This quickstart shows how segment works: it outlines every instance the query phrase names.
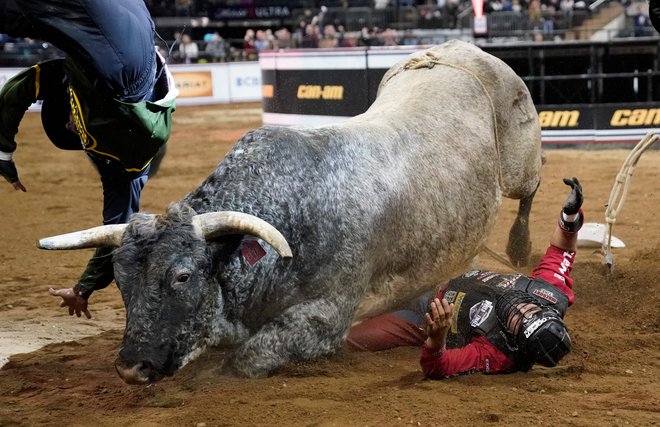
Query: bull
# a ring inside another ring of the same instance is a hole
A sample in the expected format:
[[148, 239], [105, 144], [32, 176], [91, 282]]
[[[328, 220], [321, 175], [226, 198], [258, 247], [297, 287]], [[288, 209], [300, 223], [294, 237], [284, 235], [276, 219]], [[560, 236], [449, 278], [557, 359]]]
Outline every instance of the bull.
[[539, 184], [542, 161], [539, 118], [524, 82], [503, 62], [468, 43], [453, 41], [411, 55], [391, 68], [382, 78], [375, 103], [364, 113], [339, 124], [314, 128], [261, 127], [243, 136], [207, 179], [180, 201], [170, 205], [164, 215], [135, 214], [128, 224], [101, 227], [40, 240], [39, 247], [56, 250], [115, 245], [113, 258], [115, 278], [125, 304], [126, 324], [122, 345], [114, 366], [126, 383], [148, 383], [171, 375], [209, 346], [232, 346], [232, 351], [223, 364], [225, 371], [250, 378], [271, 375], [288, 362], [314, 360], [339, 350], [352, 323], [391, 310], [468, 268], [485, 244], [504, 196], [520, 200], [518, 216], [511, 229], [507, 252], [516, 264], [524, 263], [530, 251], [527, 223], [532, 200]]

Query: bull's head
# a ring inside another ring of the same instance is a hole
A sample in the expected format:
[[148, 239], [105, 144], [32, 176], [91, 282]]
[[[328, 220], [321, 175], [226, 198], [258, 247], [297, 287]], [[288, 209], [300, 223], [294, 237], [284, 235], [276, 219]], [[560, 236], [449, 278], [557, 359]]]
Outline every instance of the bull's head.
[[218, 283], [218, 258], [223, 251], [218, 249], [223, 245], [209, 245], [208, 241], [217, 241], [221, 236], [246, 234], [256, 236], [267, 242], [285, 259], [293, 256], [285, 238], [273, 226], [254, 216], [236, 212], [216, 212], [196, 215], [192, 209], [171, 207], [166, 216], [136, 214], [128, 224], [103, 226], [40, 240], [38, 247], [45, 249], [75, 249], [108, 246], [117, 247], [113, 256], [115, 279], [123, 297], [126, 310], [126, 328], [121, 350], [115, 364], [118, 374], [126, 383], [139, 384], [156, 381], [164, 376], [169, 376], [202, 351], [208, 342], [213, 324], [218, 325], [217, 313], [222, 312], [222, 295]]

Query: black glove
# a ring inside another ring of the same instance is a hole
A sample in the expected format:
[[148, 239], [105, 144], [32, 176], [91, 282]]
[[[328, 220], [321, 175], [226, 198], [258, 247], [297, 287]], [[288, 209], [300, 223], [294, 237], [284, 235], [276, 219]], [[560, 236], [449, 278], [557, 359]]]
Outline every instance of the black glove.
[[582, 215], [578, 215], [573, 221], [567, 221], [566, 216], [570, 216], [578, 214], [583, 202], [583, 194], [581, 185], [576, 177], [570, 179], [564, 178], [562, 181], [573, 189], [565, 201], [559, 219], [559, 226], [565, 231], [571, 233], [577, 232], [581, 227], [583, 223]]
[[5, 160], [0, 160], [0, 173], [9, 183], [13, 184], [19, 180], [17, 170], [13, 161]]
[[573, 176], [572, 180], [564, 177], [563, 181], [565, 184], [571, 186], [572, 190], [564, 203], [563, 208], [563, 212], [567, 215], [573, 215], [578, 213], [582, 205], [583, 201], [582, 187], [577, 178]]

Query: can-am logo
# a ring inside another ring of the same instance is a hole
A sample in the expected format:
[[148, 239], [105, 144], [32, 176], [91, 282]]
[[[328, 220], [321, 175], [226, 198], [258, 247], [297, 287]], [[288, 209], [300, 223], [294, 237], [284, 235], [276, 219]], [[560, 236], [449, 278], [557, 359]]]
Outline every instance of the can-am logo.
[[649, 109], [643, 108], [641, 109], [636, 109], [632, 110], [628, 109], [620, 109], [615, 111], [612, 115], [610, 125], [619, 127], [624, 126], [647, 126], [651, 125], [655, 126], [660, 125], [660, 108], [651, 108]]
[[317, 85], [299, 85], [297, 92], [297, 99], [307, 99], [339, 100], [343, 100], [344, 96], [344, 87], [340, 85], [327, 85], [323, 86]]
[[550, 128], [575, 127], [579, 125], [580, 110], [568, 110], [566, 111], [541, 111], [539, 114], [540, 125], [544, 128]]
[[533, 322], [530, 326], [525, 329], [524, 334], [525, 338], [529, 338], [539, 327], [549, 320], [550, 320], [550, 318], [544, 317], [542, 318], [537, 320]]

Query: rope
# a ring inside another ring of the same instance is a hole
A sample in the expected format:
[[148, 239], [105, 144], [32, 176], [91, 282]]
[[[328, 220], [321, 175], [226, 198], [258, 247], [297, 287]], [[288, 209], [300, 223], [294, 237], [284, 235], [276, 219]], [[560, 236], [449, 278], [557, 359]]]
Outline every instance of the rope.
[[510, 261], [501, 255], [497, 253], [493, 250], [486, 246], [481, 250], [488, 254], [493, 258], [512, 270], [516, 271], [516, 269]]
[[629, 190], [632, 176], [636, 165], [642, 154], [652, 145], [660, 139], [659, 135], [655, 135], [650, 131], [633, 149], [629, 154], [617, 176], [608, 201], [605, 214], [606, 220], [606, 234], [607, 238], [603, 243], [601, 250], [605, 258], [605, 261], [611, 271], [613, 263], [613, 256], [611, 250], [612, 229], [616, 221], [616, 217], [622, 207]]

